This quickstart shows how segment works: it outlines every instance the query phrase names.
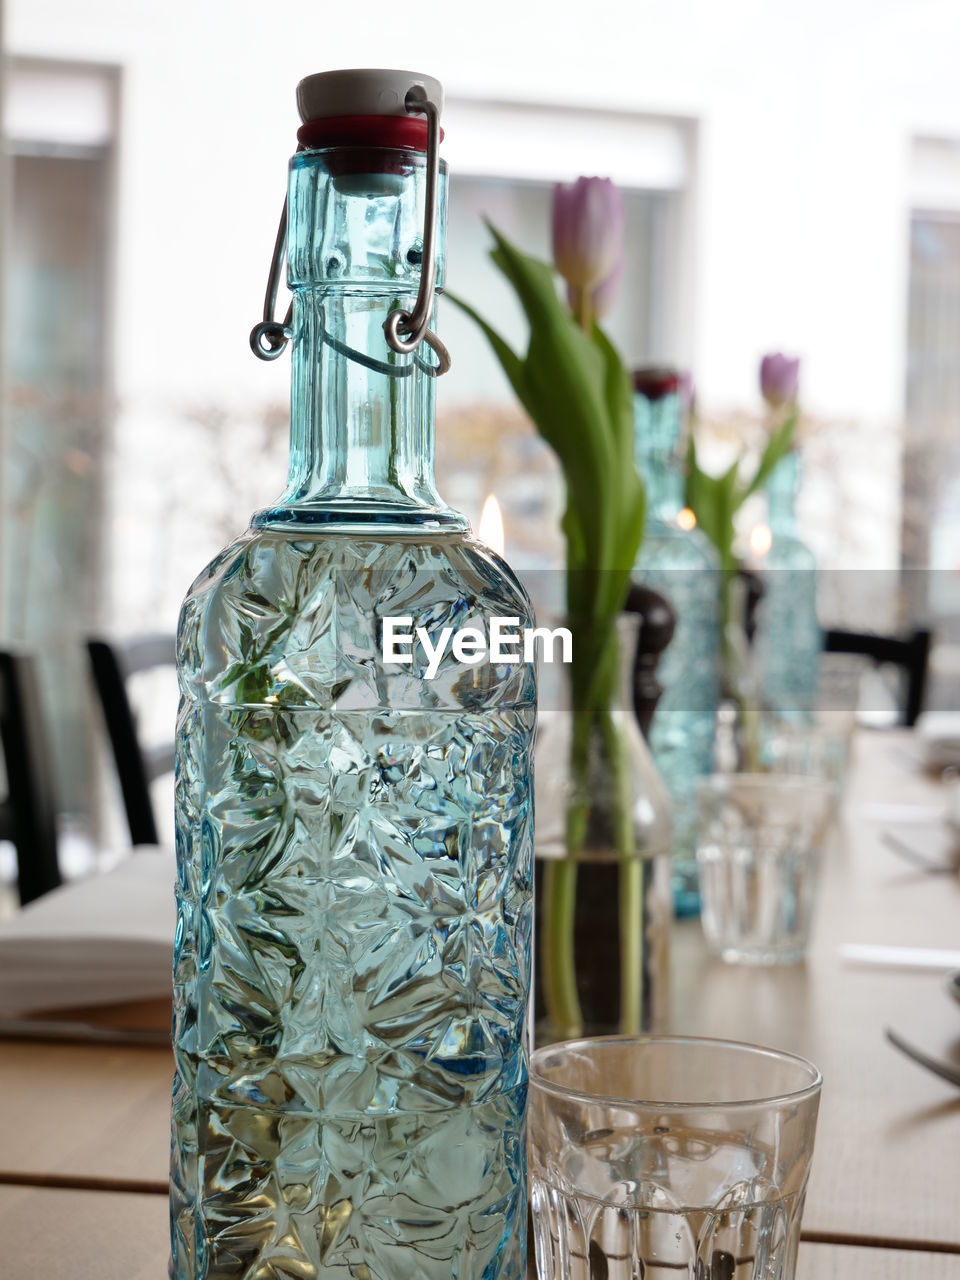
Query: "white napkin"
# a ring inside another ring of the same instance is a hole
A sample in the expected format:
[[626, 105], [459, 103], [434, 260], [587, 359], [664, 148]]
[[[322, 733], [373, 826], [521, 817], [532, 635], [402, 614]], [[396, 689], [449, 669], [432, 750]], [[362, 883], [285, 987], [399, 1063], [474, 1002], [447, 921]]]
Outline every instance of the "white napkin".
[[960, 968], [960, 951], [955, 950], [873, 944], [842, 944], [839, 950], [841, 957], [847, 964], [898, 969], [909, 969], [943, 973]]
[[0, 1014], [7, 1016], [51, 1009], [107, 1005], [170, 995], [175, 917], [174, 887], [176, 870], [173, 856], [161, 850], [139, 849], [111, 870], [64, 886], [34, 901], [11, 919], [0, 922]]

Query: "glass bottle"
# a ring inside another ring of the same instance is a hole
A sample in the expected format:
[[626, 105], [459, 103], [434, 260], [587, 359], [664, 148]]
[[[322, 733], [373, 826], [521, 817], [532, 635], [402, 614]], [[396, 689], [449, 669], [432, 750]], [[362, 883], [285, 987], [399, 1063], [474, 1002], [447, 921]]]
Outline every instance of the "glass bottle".
[[679, 377], [673, 370], [641, 369], [634, 374], [635, 457], [647, 488], [647, 514], [644, 538], [635, 568], [638, 579], [666, 596], [676, 613], [675, 635], [661, 657], [656, 676], [664, 689], [652, 719], [650, 749], [674, 805], [673, 885], [676, 914], [693, 915], [699, 911], [696, 853], [695, 779], [712, 772], [721, 672], [721, 573], [718, 555], [706, 536], [685, 516], [683, 462], [683, 402]]
[[777, 466], [769, 479], [767, 491], [770, 548], [753, 566], [760, 572], [763, 589], [757, 611], [757, 629], [754, 642], [761, 708], [765, 716], [779, 722], [810, 723], [816, 703], [822, 638], [816, 611], [817, 574], [815, 556], [798, 534], [795, 505], [800, 482], [800, 455], [794, 449]]
[[[290, 160], [287, 244], [292, 372], [290, 472], [286, 492], [198, 576], [183, 606], [177, 642], [181, 685], [177, 767], [178, 926], [175, 951], [171, 1219], [173, 1280], [281, 1276], [407, 1280], [521, 1280], [526, 1263], [525, 1115], [532, 903], [532, 751], [537, 695], [533, 666], [458, 662], [449, 646], [433, 680], [420, 642], [407, 663], [383, 661], [384, 619], [407, 617], [436, 643], [444, 626], [486, 625], [492, 615], [532, 622], [528, 597], [512, 573], [436, 495], [433, 478], [435, 358], [425, 345], [408, 355], [389, 346], [382, 326], [391, 310], [413, 311], [420, 284], [429, 172], [421, 121], [404, 115], [405, 83], [425, 85], [434, 103], [442, 92], [437, 82], [400, 73], [341, 73], [312, 77], [300, 86], [302, 149]], [[442, 286], [446, 172], [440, 163], [437, 193], [437, 288]]]

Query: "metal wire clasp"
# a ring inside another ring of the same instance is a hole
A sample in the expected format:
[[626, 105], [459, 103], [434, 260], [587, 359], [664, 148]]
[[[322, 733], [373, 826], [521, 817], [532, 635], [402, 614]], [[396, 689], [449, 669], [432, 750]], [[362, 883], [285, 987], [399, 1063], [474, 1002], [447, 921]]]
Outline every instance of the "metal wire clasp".
[[[427, 172], [421, 276], [417, 298], [412, 312], [397, 309], [390, 312], [382, 325], [387, 343], [398, 354], [411, 354], [423, 340], [433, 349], [437, 360], [436, 377], [446, 373], [451, 366], [451, 358], [445, 345], [429, 327], [434, 301], [436, 278], [436, 230], [439, 176], [440, 114], [438, 105], [431, 100], [423, 86], [415, 85], [407, 91], [403, 105], [408, 113], [424, 114], [427, 119]], [[261, 322], [254, 326], [250, 335], [250, 346], [258, 358], [270, 361], [280, 356], [291, 337], [292, 303], [281, 323], [274, 315], [284, 259], [287, 224], [287, 204], [285, 200], [272, 256]]]
[[292, 301], [288, 308], [283, 322], [273, 319], [284, 260], [288, 212], [285, 198], [272, 256], [263, 310], [263, 320], [251, 330], [249, 341], [254, 354], [262, 360], [271, 361], [280, 356], [291, 337]]
[[436, 230], [439, 172], [440, 125], [438, 105], [430, 100], [424, 87], [415, 84], [405, 94], [404, 107], [407, 112], [424, 114], [427, 119], [427, 172], [421, 276], [418, 294], [413, 311], [394, 310], [389, 314], [383, 326], [387, 343], [395, 351], [402, 354], [412, 353], [424, 339], [435, 352], [438, 362], [438, 376], [449, 370], [452, 361], [447, 348], [428, 327], [433, 308], [436, 278]]

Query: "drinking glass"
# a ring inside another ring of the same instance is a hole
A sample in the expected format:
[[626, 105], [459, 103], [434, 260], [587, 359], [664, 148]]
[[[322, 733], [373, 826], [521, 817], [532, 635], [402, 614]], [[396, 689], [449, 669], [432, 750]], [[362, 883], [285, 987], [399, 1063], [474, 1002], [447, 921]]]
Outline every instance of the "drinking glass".
[[773, 774], [712, 775], [698, 784], [698, 860], [701, 888], [701, 920], [709, 947], [727, 961], [761, 964], [794, 963], [802, 959], [806, 949], [816, 895], [822, 851], [835, 809], [835, 785], [823, 778]]
[[764, 740], [764, 764], [772, 773], [822, 778], [832, 785], [834, 805], [839, 809], [846, 781], [852, 740], [852, 735], [838, 727], [834, 721], [809, 725], [774, 724], [766, 728]]
[[529, 1126], [530, 1174], [538, 1280], [793, 1280], [804, 1199], [815, 1136], [821, 1081], [819, 1069], [800, 1058], [771, 1049], [725, 1041], [674, 1037], [613, 1037], [569, 1042], [536, 1051], [531, 1064]]

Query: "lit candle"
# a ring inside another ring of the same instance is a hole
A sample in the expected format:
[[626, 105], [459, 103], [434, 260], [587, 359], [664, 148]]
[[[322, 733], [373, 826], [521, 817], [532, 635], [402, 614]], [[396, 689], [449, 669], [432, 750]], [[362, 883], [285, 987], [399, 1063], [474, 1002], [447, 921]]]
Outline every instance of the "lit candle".
[[772, 533], [770, 528], [767, 524], [762, 523], [755, 525], [750, 534], [749, 541], [751, 552], [758, 557], [765, 557], [772, 547]]
[[682, 531], [691, 531], [697, 526], [697, 520], [695, 514], [689, 507], [684, 507], [677, 513], [676, 520], [677, 524]]
[[495, 495], [491, 493], [486, 497], [482, 510], [477, 532], [478, 539], [500, 556], [504, 555], [505, 541], [504, 523], [501, 508]]

